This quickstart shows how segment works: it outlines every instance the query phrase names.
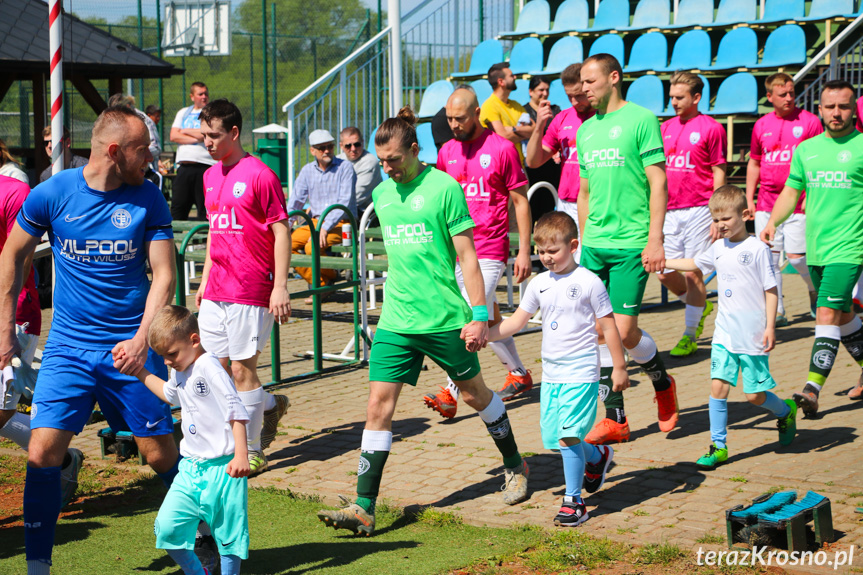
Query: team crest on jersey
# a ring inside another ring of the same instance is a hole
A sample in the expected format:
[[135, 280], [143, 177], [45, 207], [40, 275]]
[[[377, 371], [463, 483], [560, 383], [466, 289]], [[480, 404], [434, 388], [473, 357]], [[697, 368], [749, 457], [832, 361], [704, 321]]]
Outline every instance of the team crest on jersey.
[[244, 194], [246, 190], [247, 184], [243, 182], [235, 182], [233, 189], [233, 196], [236, 198], [240, 198]]
[[698, 132], [692, 132], [690, 135], [690, 143], [694, 145], [698, 143], [700, 139], [700, 133]]
[[422, 195], [418, 195], [412, 199], [410, 204], [413, 211], [419, 211], [424, 205], [424, 198]]
[[742, 265], [748, 265], [753, 261], [754, 257], [752, 253], [753, 252], [745, 251], [741, 253], [737, 257], [738, 262]]
[[579, 298], [582, 292], [582, 287], [578, 284], [573, 284], [567, 288], [566, 294], [568, 298], [574, 300]]
[[195, 394], [201, 397], [205, 397], [210, 394], [210, 389], [205, 379], [201, 377], [199, 377], [194, 380], [192, 384], [192, 388]]
[[614, 126], [609, 132], [609, 138], [611, 139], [615, 139], [619, 138], [622, 133], [622, 128], [619, 126]]
[[803, 127], [801, 126], [796, 126], [794, 127], [793, 128], [792, 133], [794, 137], [799, 139], [802, 136], [803, 132]]
[[116, 210], [115, 210], [111, 217], [111, 221], [113, 225], [119, 229], [123, 229], [128, 227], [132, 221], [131, 214], [126, 210], [121, 208]]
[[491, 158], [490, 154], [481, 154], [480, 159], [480, 165], [483, 169], [487, 169], [490, 166], [491, 162]]
[[557, 330], [558, 328], [558, 323], [555, 321], [554, 320], [551, 324], [551, 329], [553, 330]]
[[852, 155], [851, 151], [847, 150], [841, 150], [837, 156], [837, 161], [838, 161], [842, 163], [846, 163], [850, 161], [852, 156]]

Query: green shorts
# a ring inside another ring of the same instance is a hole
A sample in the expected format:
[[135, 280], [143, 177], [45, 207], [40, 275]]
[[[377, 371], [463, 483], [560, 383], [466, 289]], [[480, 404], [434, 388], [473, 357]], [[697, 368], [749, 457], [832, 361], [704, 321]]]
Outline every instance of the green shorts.
[[234, 555], [247, 560], [249, 546], [247, 478], [231, 478], [225, 469], [234, 456], [226, 455], [215, 459], [207, 460], [186, 457], [179, 462], [179, 470], [159, 510], [154, 527], [157, 549], [194, 549], [196, 533], [201, 519], [208, 524], [217, 543], [221, 555]]
[[843, 263], [839, 263], [822, 266], [808, 266], [812, 280], [817, 292], [817, 307], [824, 307], [847, 312], [851, 311], [853, 289], [861, 273], [863, 266]]
[[369, 377], [371, 381], [405, 383], [415, 386], [422, 368], [424, 358], [426, 355], [445, 371], [449, 377], [455, 381], [466, 381], [476, 376], [481, 372], [477, 353], [466, 351], [465, 343], [460, 337], [461, 330], [456, 330], [425, 334], [401, 334], [377, 329], [371, 349], [369, 364]]
[[583, 246], [582, 248], [580, 264], [597, 275], [605, 286], [608, 292], [614, 313], [633, 316], [639, 315], [646, 284], [649, 275], [644, 269], [641, 258], [642, 250], [638, 249], [616, 249], [594, 248]]
[[599, 382], [587, 383], [551, 383], [543, 382], [541, 386], [541, 419], [540, 423], [543, 446], [547, 449], [555, 450], [559, 449], [559, 439], [564, 438], [578, 438], [583, 441], [592, 428], [596, 417], [599, 386]]
[[745, 393], [753, 394], [768, 391], [777, 386], [770, 373], [768, 355], [757, 355], [739, 354], [728, 351], [723, 345], [713, 344], [711, 350], [711, 379], [717, 379], [727, 382], [736, 387], [738, 377], [738, 373], [742, 371], [743, 389]]

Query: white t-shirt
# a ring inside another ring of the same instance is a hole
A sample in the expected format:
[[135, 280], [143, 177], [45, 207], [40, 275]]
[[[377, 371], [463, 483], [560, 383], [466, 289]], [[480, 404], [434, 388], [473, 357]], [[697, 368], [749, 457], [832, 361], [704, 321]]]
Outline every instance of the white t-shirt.
[[705, 275], [716, 269], [717, 274], [719, 310], [714, 329], [713, 343], [721, 345], [733, 353], [753, 355], [766, 355], [762, 340], [766, 323], [766, 306], [765, 291], [777, 286], [769, 248], [753, 235], [741, 242], [734, 243], [726, 239], [715, 242], [704, 252], [695, 258], [695, 263]]
[[[202, 142], [194, 144], [182, 144], [177, 146], [176, 156], [175, 160], [177, 163], [184, 162], [194, 162], [213, 166], [216, 162], [211, 156]], [[175, 117], [172, 128], [177, 128], [200, 129], [200, 115], [201, 109], [195, 110], [193, 106], [189, 106], [179, 110]]]
[[232, 380], [213, 353], [205, 353], [189, 368], [182, 372], [172, 370], [170, 379], [164, 384], [163, 391], [166, 398], [171, 404], [181, 406], [183, 437], [180, 446], [180, 452], [185, 457], [194, 457], [204, 459], [212, 459], [235, 453], [235, 445], [230, 422], [234, 421], [249, 422], [249, 417], [238, 395]]
[[541, 351], [542, 359], [542, 381], [550, 383], [591, 383], [599, 380], [599, 353], [597, 340], [596, 319], [612, 313], [612, 309], [607, 291], [599, 278], [586, 268], [579, 266], [567, 275], [559, 275], [549, 271], [540, 274], [531, 281], [525, 290], [519, 308], [532, 315], [541, 308], [543, 337]]

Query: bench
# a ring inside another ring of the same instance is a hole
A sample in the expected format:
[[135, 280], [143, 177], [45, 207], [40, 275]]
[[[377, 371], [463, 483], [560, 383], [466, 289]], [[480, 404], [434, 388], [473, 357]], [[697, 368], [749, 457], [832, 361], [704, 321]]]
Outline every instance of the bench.
[[789, 491], [772, 494], [764, 494], [754, 499], [752, 504], [748, 506], [739, 505], [726, 511], [726, 521], [728, 546], [732, 547], [735, 542], [750, 542], [763, 536], [771, 541], [784, 538], [789, 551], [804, 551], [807, 547], [806, 525], [812, 520], [816, 543], [820, 545], [835, 540], [832, 522], [832, 513], [829, 499], [812, 491], [807, 492], [805, 496], [798, 501], [796, 491]]

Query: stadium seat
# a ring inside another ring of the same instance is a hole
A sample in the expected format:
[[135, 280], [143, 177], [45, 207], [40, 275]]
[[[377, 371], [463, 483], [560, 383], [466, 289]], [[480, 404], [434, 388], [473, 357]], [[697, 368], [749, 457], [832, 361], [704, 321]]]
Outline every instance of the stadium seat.
[[607, 34], [596, 39], [592, 44], [589, 51], [589, 57], [599, 53], [607, 53], [613, 56], [623, 65], [625, 61], [624, 52], [624, 45], [622, 37], [616, 34]]
[[423, 94], [417, 118], [424, 119], [433, 117], [441, 108], [445, 106], [447, 100], [454, 90], [452, 83], [447, 80], [440, 80], [433, 83], [427, 87]]
[[803, 29], [794, 23], [778, 27], [768, 36], [764, 48], [761, 62], [751, 68], [771, 68], [799, 64], [805, 64], [807, 60], [806, 49], [806, 38]]
[[717, 92], [715, 102], [709, 114], [713, 115], [756, 114], [758, 109], [757, 83], [754, 76], [746, 72], [740, 72], [728, 76], [721, 84]]
[[560, 73], [569, 65], [575, 63], [579, 63], [583, 61], [583, 45], [580, 38], [572, 36], [568, 36], [558, 39], [551, 48], [544, 70], [530, 71], [530, 76], [543, 75], [555, 75]]
[[584, 31], [588, 29], [589, 23], [589, 16], [587, 0], [565, 0], [558, 8], [555, 14], [553, 26], [551, 32], [553, 34], [562, 34], [577, 31]]
[[713, 0], [681, 0], [676, 13], [676, 22], [663, 29], [678, 29], [701, 25], [702, 26], [712, 24], [714, 13], [714, 5]]
[[720, 42], [715, 63], [704, 70], [725, 70], [743, 67], [749, 68], [755, 66], [758, 61], [758, 42], [756, 34], [750, 27], [740, 27], [729, 31], [723, 36]]
[[710, 65], [712, 60], [712, 53], [710, 36], [703, 30], [691, 30], [681, 35], [674, 44], [671, 61], [662, 71], [670, 71], [704, 69]]
[[519, 14], [515, 31], [509, 32], [503, 32], [498, 37], [502, 39], [513, 39], [530, 36], [534, 34], [543, 35], [550, 29], [550, 9], [547, 0], [532, 0], [525, 3], [523, 8]]
[[838, 16], [854, 16], [854, 0], [812, 0], [810, 7], [809, 14], [804, 18], [797, 18], [798, 21], [819, 21]]
[[470, 84], [476, 94], [478, 102], [481, 106], [488, 98], [492, 93], [493, 91], [488, 81], [484, 79], [472, 81]]
[[670, 8], [668, 0], [640, 0], [636, 7], [631, 25], [618, 29], [627, 31], [638, 30], [643, 30], [657, 28], [664, 28], [668, 26], [670, 22]]
[[481, 77], [485, 76], [492, 65], [503, 61], [503, 47], [499, 41], [495, 39], [491, 39], [482, 42], [476, 46], [472, 55], [470, 65], [467, 72], [452, 73], [451, 78], [462, 78]]
[[433, 166], [437, 163], [437, 151], [432, 134], [431, 123], [424, 123], [417, 126], [416, 130], [417, 138], [420, 149], [419, 156], [419, 160]]
[[630, 53], [630, 58], [623, 70], [625, 74], [631, 73], [657, 70], [666, 68], [668, 64], [668, 50], [667, 41], [665, 35], [660, 32], [652, 32], [643, 35], [639, 35], [632, 46]]
[[804, 0], [767, 0], [764, 9], [764, 13], [760, 19], [756, 21], [759, 24], [790, 21], [805, 18], [805, 4]]
[[510, 68], [513, 74], [517, 75], [526, 74], [533, 70], [540, 69], [543, 64], [543, 51], [542, 44], [538, 38], [530, 37], [518, 41], [512, 49], [509, 59]]
[[[699, 74], [699, 76], [704, 84], [702, 91], [702, 96], [697, 109], [703, 114], [709, 114], [710, 104], [710, 84], [707, 78]], [[670, 94], [669, 97], [669, 102], [665, 112], [661, 115], [666, 116], [674, 116], [676, 114], [671, 104]]]
[[516, 90], [510, 93], [509, 99], [517, 102], [523, 105], [530, 100], [529, 89], [529, 80], [523, 79], [516, 79]]
[[756, 0], [721, 0], [714, 21], [714, 25], [719, 26], [754, 21], [756, 17]]
[[565, 92], [564, 88], [560, 79], [556, 79], [551, 82], [549, 90], [549, 101], [552, 105], [556, 105], [563, 110], [571, 107], [571, 104]]
[[663, 114], [664, 93], [663, 82], [656, 76], [650, 75], [646, 75], [638, 78], [630, 84], [626, 94], [626, 100], [634, 103], [646, 108], [658, 116]]
[[589, 28], [588, 32], [599, 32], [609, 30], [616, 30], [628, 27], [630, 23], [629, 8], [629, 0], [602, 0], [599, 4], [594, 20], [593, 26]]

